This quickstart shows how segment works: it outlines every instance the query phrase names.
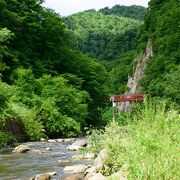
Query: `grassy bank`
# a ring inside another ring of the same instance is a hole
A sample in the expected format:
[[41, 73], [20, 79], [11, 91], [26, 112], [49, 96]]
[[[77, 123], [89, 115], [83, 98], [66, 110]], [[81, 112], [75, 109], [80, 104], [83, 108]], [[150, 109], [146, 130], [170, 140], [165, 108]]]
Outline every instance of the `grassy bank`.
[[180, 117], [177, 110], [175, 110], [171, 107], [168, 108], [166, 102], [154, 101], [146, 101], [141, 107], [137, 108], [138, 110], [126, 117], [127, 125], [123, 126], [119, 125], [117, 122], [111, 123], [106, 127], [104, 131], [100, 131], [94, 130], [89, 137], [89, 150], [97, 153], [103, 148], [107, 148], [108, 154], [105, 161], [105, 165], [103, 170], [103, 174], [108, 175], [113, 173], [123, 168], [123, 170], [127, 175], [129, 179], [180, 179], [179, 142], [180, 144], [179, 135], [180, 130], [179, 127], [180, 121]]

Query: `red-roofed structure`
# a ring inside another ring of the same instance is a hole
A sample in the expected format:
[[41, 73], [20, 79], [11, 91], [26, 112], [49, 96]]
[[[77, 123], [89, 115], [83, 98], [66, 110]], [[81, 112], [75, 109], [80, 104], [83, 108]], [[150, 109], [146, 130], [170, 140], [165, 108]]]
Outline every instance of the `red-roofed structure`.
[[111, 97], [110, 100], [113, 102], [124, 102], [139, 101], [144, 101], [146, 95], [144, 94], [128, 94], [124, 95], [116, 95]]

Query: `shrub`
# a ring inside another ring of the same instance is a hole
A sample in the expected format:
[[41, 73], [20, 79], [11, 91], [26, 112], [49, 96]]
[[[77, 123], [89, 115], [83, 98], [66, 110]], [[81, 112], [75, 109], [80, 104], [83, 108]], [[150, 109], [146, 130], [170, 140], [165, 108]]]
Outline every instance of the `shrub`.
[[38, 140], [43, 136], [42, 129], [43, 131], [43, 126], [41, 122], [37, 119], [37, 114], [36, 110], [27, 108], [23, 105], [22, 105], [15, 103], [10, 103], [9, 106], [9, 108], [7, 112], [9, 114], [7, 115], [21, 120], [24, 126], [26, 135], [27, 135], [28, 140], [32, 140], [33, 141]]
[[0, 130], [0, 147], [2, 147], [7, 146], [10, 141], [12, 138], [12, 136], [4, 132], [1, 132]]

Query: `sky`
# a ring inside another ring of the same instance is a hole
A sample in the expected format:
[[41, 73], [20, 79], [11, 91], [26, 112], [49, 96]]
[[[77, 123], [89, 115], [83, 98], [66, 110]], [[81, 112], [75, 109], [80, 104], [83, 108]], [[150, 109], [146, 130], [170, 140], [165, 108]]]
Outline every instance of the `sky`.
[[62, 16], [66, 16], [69, 15], [82, 11], [90, 9], [95, 9], [97, 10], [101, 8], [108, 7], [106, 6], [111, 7], [117, 4], [122, 5], [128, 5], [126, 6], [133, 5], [140, 5], [146, 7], [148, 6], [148, 1], [150, 0], [45, 0], [44, 6], [50, 8], [54, 10]]

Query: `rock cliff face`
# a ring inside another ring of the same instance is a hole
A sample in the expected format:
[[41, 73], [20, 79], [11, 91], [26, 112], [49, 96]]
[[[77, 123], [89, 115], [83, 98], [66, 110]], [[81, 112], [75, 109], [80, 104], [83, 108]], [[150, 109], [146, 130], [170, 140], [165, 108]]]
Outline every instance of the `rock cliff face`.
[[[139, 82], [143, 76], [148, 63], [150, 59], [153, 55], [153, 49], [152, 42], [150, 39], [147, 44], [145, 52], [140, 54], [138, 58], [137, 56], [137, 65], [135, 69], [133, 77], [129, 76], [127, 85], [129, 89], [125, 94], [135, 94], [138, 90], [139, 87], [138, 86]], [[119, 110], [120, 112], [124, 112], [130, 110], [130, 104], [129, 102], [125, 102], [120, 104]]]

